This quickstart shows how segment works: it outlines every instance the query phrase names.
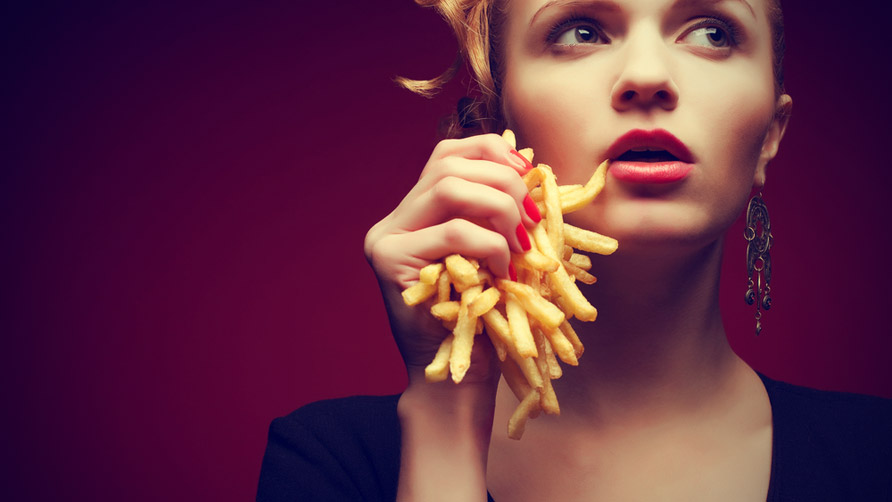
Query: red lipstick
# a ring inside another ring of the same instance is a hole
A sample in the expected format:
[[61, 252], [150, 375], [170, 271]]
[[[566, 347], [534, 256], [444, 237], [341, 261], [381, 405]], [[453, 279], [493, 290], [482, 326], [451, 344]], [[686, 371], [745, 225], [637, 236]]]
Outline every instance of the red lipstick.
[[608, 149], [607, 156], [611, 161], [609, 171], [614, 178], [624, 182], [649, 184], [670, 183], [684, 179], [693, 169], [694, 158], [684, 143], [667, 131], [662, 129], [649, 130], [634, 129], [621, 136]]

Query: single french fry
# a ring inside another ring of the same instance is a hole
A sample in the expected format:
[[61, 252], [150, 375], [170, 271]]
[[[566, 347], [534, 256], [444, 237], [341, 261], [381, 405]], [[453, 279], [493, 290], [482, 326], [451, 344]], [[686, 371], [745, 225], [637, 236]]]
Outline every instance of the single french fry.
[[436, 283], [444, 268], [444, 264], [441, 262], [434, 262], [422, 268], [419, 273], [419, 281], [423, 283], [432, 285]]
[[590, 257], [586, 255], [578, 253], [572, 253], [567, 261], [580, 268], [586, 271], [591, 270], [592, 264]]
[[508, 349], [508, 355], [518, 366], [531, 387], [539, 389], [543, 388], [544, 384], [544, 380], [542, 375], [539, 370], [536, 357], [522, 357], [509, 344]]
[[542, 329], [543, 332], [555, 354], [565, 363], [574, 366], [578, 366], [578, 357], [574, 346], [561, 329], [560, 327], [552, 329]]
[[567, 320], [558, 327], [571, 344], [574, 350], [577, 360], [581, 357], [584, 351], [584, 347], [578, 335], [570, 323]]
[[566, 299], [558, 296], [553, 298], [553, 302], [558, 306], [565, 315], [566, 319], [573, 317], [574, 313], [572, 306]]
[[[540, 224], [534, 227], [531, 233], [532, 240], [535, 244], [540, 252], [549, 258], [556, 261], [560, 261], [560, 257], [556, 248], [552, 244], [545, 227]], [[561, 253], [564, 248], [560, 248]]]
[[569, 274], [582, 282], [586, 284], [593, 284], [597, 281], [596, 277], [591, 274], [585, 270], [579, 267], [568, 261], [564, 261], [563, 264], [568, 273]]
[[[508, 359], [508, 349], [506, 344], [497, 336], [492, 335], [488, 330], [484, 329], [484, 332], [487, 333], [495, 351], [498, 361], [503, 362]], [[478, 322], [481, 321], [482, 318], [478, 318]]]
[[426, 284], [422, 282], [419, 282], [403, 290], [402, 295], [404, 301], [407, 306], [414, 306], [419, 304], [432, 297], [437, 290], [436, 285]]
[[436, 303], [431, 306], [431, 314], [436, 318], [442, 321], [453, 321], [457, 320], [460, 304], [460, 302], [454, 301], [446, 301], [444, 302]]
[[521, 439], [524, 433], [525, 427], [527, 421], [535, 411], [539, 409], [540, 396], [538, 390], [532, 390], [520, 403], [511, 416], [508, 423], [508, 437], [517, 440]]
[[450, 334], [442, 341], [433, 360], [425, 369], [425, 380], [428, 382], [438, 382], [446, 380], [449, 372], [449, 360], [453, 342], [454, 335]]
[[[559, 405], [551, 382], [548, 364], [546, 357], [537, 357], [536, 362], [539, 372], [542, 376], [543, 380], [543, 386], [540, 393], [540, 406], [547, 414], [560, 415], [560, 410]], [[544, 344], [548, 342], [540, 332], [537, 337], [534, 335], [537, 350], [544, 355], [546, 350]]]
[[546, 256], [537, 250], [532, 249], [522, 254], [512, 254], [513, 262], [518, 266], [546, 272], [554, 271], [559, 266], [558, 262]]
[[550, 243], [553, 249], [562, 251], [564, 246], [563, 227], [563, 218], [561, 210], [560, 199], [555, 176], [550, 167], [541, 163], [539, 166], [543, 171], [542, 190], [543, 188], [543, 199], [545, 206], [545, 212], [544, 219]]
[[532, 169], [522, 176], [528, 190], [532, 190], [539, 185], [542, 181], [544, 172], [538, 167]]
[[550, 380], [554, 380], [559, 379], [562, 375], [562, 370], [558, 362], [551, 344], [546, 339], [545, 348], [545, 357], [548, 369], [548, 372]]
[[563, 234], [566, 243], [577, 249], [602, 255], [609, 255], [616, 251], [618, 247], [618, 243], [615, 239], [588, 230], [582, 229], [566, 223], [563, 223]]
[[480, 317], [493, 308], [498, 302], [501, 296], [501, 295], [498, 289], [494, 287], [490, 287], [477, 296], [471, 303], [469, 306], [469, 314], [475, 317]]
[[480, 294], [481, 286], [473, 286], [463, 291], [457, 320], [453, 333], [454, 337], [452, 349], [449, 360], [450, 372], [455, 383], [460, 383], [470, 366], [470, 359], [475, 333], [477, 318], [468, 314], [468, 307], [475, 297]]
[[565, 316], [561, 310], [547, 300], [540, 296], [538, 290], [528, 285], [502, 279], [497, 279], [497, 285], [504, 290], [513, 294], [521, 303], [526, 311], [544, 326], [551, 328], [556, 328], [564, 321]]
[[532, 164], [532, 163], [534, 156], [534, 152], [532, 148], [527, 147], [519, 150], [518, 149], [518, 153], [525, 158]]
[[464, 291], [468, 288], [479, 284], [478, 279], [477, 269], [472, 261], [465, 258], [458, 254], [454, 254], [445, 257], [445, 266], [451, 278], [456, 291], [460, 293]]
[[451, 300], [451, 279], [448, 273], [442, 273], [439, 278], [437, 282], [437, 298], [436, 303], [442, 303]]
[[580, 209], [591, 203], [594, 198], [598, 195], [603, 188], [606, 182], [606, 174], [609, 162], [610, 161], [606, 160], [600, 164], [581, 191], [569, 193], [562, 197], [561, 204], [561, 209], [564, 214], [570, 213]]
[[501, 373], [512, 392], [519, 401], [523, 400], [526, 395], [533, 390], [518, 365], [512, 359], [508, 359], [504, 361], [500, 361], [499, 366]]
[[538, 354], [530, 327], [530, 321], [527, 317], [527, 313], [518, 299], [513, 294], [508, 293], [505, 302], [505, 312], [508, 317], [508, 325], [511, 329], [511, 335], [514, 339], [514, 346], [521, 357], [536, 357]]
[[520, 301], [513, 294], [507, 293], [505, 303], [508, 322], [516, 350], [522, 357], [534, 357], [538, 355], [529, 324], [527, 313]]
[[502, 134], [502, 138], [510, 145], [512, 149], [517, 149], [516, 137], [515, 133], [510, 129], [505, 129]]
[[568, 245], [565, 244], [563, 247], [562, 257], [562, 261], [569, 261], [570, 257], [573, 255], [574, 251], [572, 247]]
[[[566, 197], [574, 197], [575, 193], [583, 190], [583, 185], [577, 184], [573, 184], [569, 185], [559, 185], [558, 190], [563, 205], [563, 199]], [[543, 202], [542, 186], [538, 186], [529, 191], [531, 199], [535, 202]]]
[[496, 309], [491, 309], [482, 315], [486, 328], [487, 332], [492, 339], [494, 334], [503, 344], [514, 346], [514, 341], [508, 322], [502, 314]]
[[597, 310], [588, 301], [578, 288], [572, 281], [564, 268], [559, 268], [553, 273], [548, 274], [549, 284], [553, 290], [566, 300], [575, 317], [584, 321], [594, 321], [597, 316]]

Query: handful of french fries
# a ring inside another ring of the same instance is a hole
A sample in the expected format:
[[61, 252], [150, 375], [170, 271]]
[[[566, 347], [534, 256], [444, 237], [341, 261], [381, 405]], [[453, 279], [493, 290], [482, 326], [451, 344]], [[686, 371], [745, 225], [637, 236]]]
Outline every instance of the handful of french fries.
[[[594, 321], [598, 313], [576, 286], [575, 281], [591, 284], [597, 280], [590, 272], [591, 259], [577, 250], [605, 255], [613, 254], [619, 243], [614, 239], [564, 223], [563, 215], [589, 205], [605, 185], [608, 161], [604, 161], [585, 185], [558, 186], [550, 166], [540, 164], [525, 174], [523, 178], [543, 217], [531, 233], [532, 249], [522, 254], [512, 253], [511, 261], [517, 272], [517, 281], [496, 278], [475, 260], [455, 253], [420, 270], [419, 282], [402, 291], [403, 299], [408, 306], [429, 305], [431, 314], [442, 322], [452, 333], [443, 340], [433, 360], [425, 369], [426, 379], [431, 382], [443, 381], [451, 374], [454, 383], [460, 383], [470, 366], [470, 357], [476, 334], [486, 333], [495, 349], [501, 373], [519, 402], [508, 423], [508, 437], [521, 439], [527, 420], [542, 413], [559, 415], [560, 409], [551, 381], [563, 375], [558, 360], [575, 367], [585, 348], [568, 320], [573, 317], [583, 321]], [[516, 149], [516, 140], [512, 131], [506, 130], [502, 136]], [[533, 150], [526, 147], [518, 152], [532, 162]]]

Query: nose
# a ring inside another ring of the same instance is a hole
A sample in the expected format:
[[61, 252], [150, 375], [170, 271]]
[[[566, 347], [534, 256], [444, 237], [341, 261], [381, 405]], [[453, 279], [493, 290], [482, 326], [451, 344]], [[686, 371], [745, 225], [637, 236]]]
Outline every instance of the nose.
[[614, 108], [618, 111], [626, 111], [634, 109], [650, 110], [656, 108], [671, 110], [677, 106], [679, 97], [678, 89], [671, 75], [671, 64], [669, 52], [662, 38], [655, 34], [651, 36], [643, 35], [637, 37], [630, 36], [624, 50], [617, 54], [621, 61], [622, 67], [618, 78], [612, 90], [611, 101]]

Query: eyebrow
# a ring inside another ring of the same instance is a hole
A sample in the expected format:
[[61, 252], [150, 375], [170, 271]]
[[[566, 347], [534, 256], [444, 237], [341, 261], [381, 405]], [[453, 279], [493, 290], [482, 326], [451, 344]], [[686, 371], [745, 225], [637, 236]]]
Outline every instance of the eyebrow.
[[[553, 7], [562, 6], [572, 6], [576, 5], [597, 6], [607, 10], [618, 10], [619, 8], [614, 2], [607, 0], [583, 1], [585, 0], [550, 0], [539, 8], [532, 17], [530, 23], [531, 27], [535, 23], [540, 14]], [[744, 5], [750, 12], [755, 19], [755, 12], [751, 5], [745, 0], [676, 0], [672, 7], [674, 8], [691, 6], [701, 4], [716, 4], [726, 2], [735, 2]]]
[[553, 7], [567, 7], [579, 5], [583, 5], [591, 7], [596, 7], [605, 10], [615, 11], [619, 10], [618, 5], [612, 1], [606, 0], [550, 0], [550, 1], [541, 6], [531, 18], [530, 25], [531, 26], [535, 23], [537, 18], [545, 11]]
[[754, 18], [757, 17], [754, 10], [747, 0], [677, 0], [673, 5], [674, 8], [693, 6], [706, 4], [711, 5], [728, 2], [741, 4], [746, 7]]

